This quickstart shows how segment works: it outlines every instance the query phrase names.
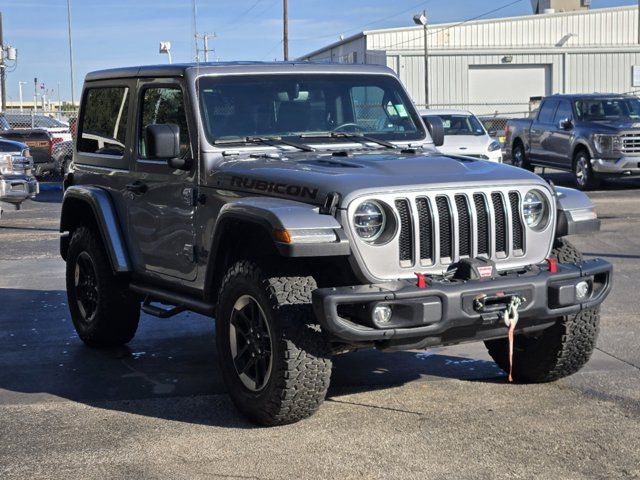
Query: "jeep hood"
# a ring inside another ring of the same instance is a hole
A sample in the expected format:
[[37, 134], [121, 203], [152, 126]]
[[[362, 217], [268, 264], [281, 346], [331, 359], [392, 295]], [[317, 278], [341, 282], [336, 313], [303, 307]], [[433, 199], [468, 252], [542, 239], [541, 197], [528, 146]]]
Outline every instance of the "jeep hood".
[[330, 153], [287, 154], [276, 158], [231, 157], [220, 164], [211, 173], [207, 183], [211, 186], [220, 189], [288, 198], [321, 204], [329, 192], [338, 192], [343, 199], [362, 193], [401, 191], [474, 185], [535, 184], [545, 184], [539, 176], [525, 170], [506, 165], [428, 151], [416, 154], [390, 152], [378, 153], [354, 153], [347, 156], [337, 156]]

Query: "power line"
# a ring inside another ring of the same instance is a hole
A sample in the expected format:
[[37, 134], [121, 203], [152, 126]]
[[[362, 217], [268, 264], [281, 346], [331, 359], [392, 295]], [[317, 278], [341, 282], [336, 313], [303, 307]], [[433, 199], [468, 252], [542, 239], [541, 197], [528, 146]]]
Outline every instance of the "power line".
[[237, 17], [229, 22], [225, 23], [225, 28], [218, 31], [227, 31], [231, 28], [230, 27], [240, 22], [260, 4], [263, 0], [256, 0], [250, 7], [243, 12]]

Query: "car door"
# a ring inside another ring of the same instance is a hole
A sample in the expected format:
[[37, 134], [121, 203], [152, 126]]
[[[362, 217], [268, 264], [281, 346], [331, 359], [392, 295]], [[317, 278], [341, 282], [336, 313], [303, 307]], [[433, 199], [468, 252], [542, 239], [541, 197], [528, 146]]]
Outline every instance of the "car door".
[[180, 156], [191, 157], [192, 148], [190, 144], [184, 88], [179, 81], [163, 79], [138, 81], [136, 108], [136, 139], [134, 155], [135, 161], [134, 171], [128, 187], [128, 228], [133, 246], [133, 260], [139, 270], [151, 276], [167, 276], [192, 281], [196, 279], [197, 274], [195, 252], [195, 186], [197, 171], [196, 162], [192, 162], [192, 168], [188, 171], [171, 168], [166, 161], [152, 158], [147, 154], [147, 147], [144, 133], [145, 127], [151, 124], [174, 124], [180, 127]]
[[554, 116], [553, 128], [549, 142], [549, 162], [555, 166], [565, 169], [571, 168], [570, 151], [574, 129], [573, 124], [574, 118], [571, 103], [567, 100], [561, 100]]
[[543, 101], [536, 119], [531, 125], [530, 134], [530, 159], [535, 163], [548, 164], [550, 160], [549, 141], [551, 137], [551, 130], [553, 127], [553, 120], [558, 104], [556, 100], [549, 99]]

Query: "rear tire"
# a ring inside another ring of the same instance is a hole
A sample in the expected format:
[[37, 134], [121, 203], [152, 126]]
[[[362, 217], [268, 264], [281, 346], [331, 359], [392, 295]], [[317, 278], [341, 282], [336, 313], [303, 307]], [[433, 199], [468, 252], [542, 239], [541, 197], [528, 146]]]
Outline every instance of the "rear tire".
[[140, 305], [135, 295], [128, 290], [128, 281], [113, 274], [110, 263], [99, 235], [94, 229], [83, 226], [74, 231], [70, 241], [66, 265], [66, 280], [68, 303], [73, 323], [79, 336], [84, 343], [92, 347], [107, 347], [128, 343], [135, 335], [138, 325], [140, 313]]
[[232, 400], [238, 409], [252, 421], [264, 425], [280, 425], [296, 422], [310, 416], [317, 411], [324, 399], [329, 385], [332, 365], [330, 343], [316, 323], [311, 307], [311, 292], [317, 287], [314, 278], [307, 276], [278, 276], [268, 273], [251, 261], [239, 261], [230, 268], [221, 284], [216, 319], [216, 340], [222, 373]]
[[[514, 344], [513, 379], [518, 382], [540, 383], [554, 381], [579, 371], [588, 361], [595, 347], [599, 329], [599, 307], [581, 311], [574, 315], [559, 317], [554, 325], [540, 332], [526, 336], [516, 334]], [[500, 368], [507, 373], [509, 369], [508, 356], [508, 339], [497, 339], [484, 342], [490, 355]], [[558, 239], [551, 254], [559, 263], [570, 263], [582, 260], [582, 254], [567, 240]]]
[[591, 158], [588, 152], [584, 150], [579, 150], [575, 155], [573, 163], [573, 170], [574, 180], [578, 189], [585, 191], [593, 190], [599, 186], [600, 182], [593, 171], [591, 164]]
[[526, 155], [526, 153], [523, 144], [519, 142], [514, 145], [512, 152], [513, 165], [520, 168], [533, 172], [536, 168], [532, 165], [531, 165]]

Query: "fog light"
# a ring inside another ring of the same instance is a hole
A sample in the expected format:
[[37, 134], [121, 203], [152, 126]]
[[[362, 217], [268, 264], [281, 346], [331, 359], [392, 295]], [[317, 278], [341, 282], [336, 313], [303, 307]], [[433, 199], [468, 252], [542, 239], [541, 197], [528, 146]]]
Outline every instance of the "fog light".
[[388, 305], [377, 305], [374, 309], [372, 315], [372, 319], [374, 324], [382, 326], [389, 323], [391, 319], [392, 315], [392, 308]]
[[579, 302], [580, 301], [586, 300], [590, 292], [590, 285], [588, 281], [581, 281], [576, 284], [575, 288], [576, 298]]

